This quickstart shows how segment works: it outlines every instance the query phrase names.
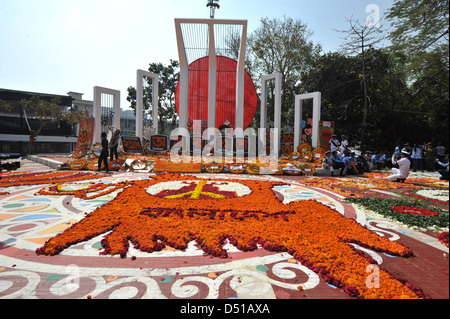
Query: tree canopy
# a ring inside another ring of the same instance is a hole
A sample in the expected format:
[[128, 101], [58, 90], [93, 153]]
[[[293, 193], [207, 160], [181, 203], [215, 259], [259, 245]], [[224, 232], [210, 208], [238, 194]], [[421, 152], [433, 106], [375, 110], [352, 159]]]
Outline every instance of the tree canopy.
[[[337, 134], [350, 136], [351, 144], [369, 150], [392, 150], [394, 146], [402, 143], [421, 144], [425, 142], [442, 143], [448, 148], [449, 119], [448, 72], [448, 0], [422, 0], [418, 1], [396, 0], [387, 15], [391, 25], [390, 33], [382, 30], [373, 31], [367, 30], [369, 36], [390, 38], [392, 46], [379, 48], [366, 42], [362, 50], [323, 53], [320, 45], [311, 40], [312, 31], [300, 20], [287, 17], [280, 19], [263, 18], [260, 25], [248, 37], [247, 67], [257, 87], [263, 74], [282, 73], [282, 125], [293, 125], [294, 95], [317, 91], [322, 92], [322, 120], [335, 121]], [[149, 70], [160, 75], [160, 121], [170, 118], [176, 119], [174, 96], [179, 75], [178, 62], [171, 60], [170, 64], [152, 63]], [[129, 87], [129, 100], [135, 107], [135, 88]], [[269, 120], [273, 115], [273, 108], [268, 108]], [[146, 100], [150, 101], [151, 92], [146, 90]], [[254, 122], [255, 126], [259, 125], [257, 116]]]

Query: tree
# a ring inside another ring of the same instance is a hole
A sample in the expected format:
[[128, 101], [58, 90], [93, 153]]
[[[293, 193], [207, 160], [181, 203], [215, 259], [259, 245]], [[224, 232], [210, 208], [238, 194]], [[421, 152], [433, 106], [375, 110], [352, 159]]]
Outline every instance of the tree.
[[322, 110], [321, 119], [334, 121], [340, 133], [348, 136], [352, 142], [359, 138], [358, 134], [360, 131], [359, 119], [361, 115], [360, 108], [363, 94], [360, 84], [359, 72], [356, 62], [357, 58], [348, 56], [335, 52], [330, 52], [317, 58], [314, 62], [309, 72], [304, 73], [301, 79], [301, 90], [308, 92], [320, 91], [322, 94]]
[[[363, 115], [363, 109], [364, 91], [361, 85], [361, 55], [354, 56], [346, 55], [336, 52], [330, 52], [317, 58], [311, 70], [303, 75], [301, 79], [302, 90], [309, 91], [322, 91], [322, 119], [334, 121], [339, 133], [347, 135], [352, 145], [361, 145], [361, 119]], [[420, 132], [411, 133], [404, 124], [404, 119], [412, 114], [405, 113], [408, 109], [408, 87], [404, 76], [391, 55], [385, 50], [377, 50], [372, 48], [366, 51], [367, 85], [367, 94], [370, 98], [367, 119], [365, 149], [376, 150], [389, 150], [395, 141], [402, 140], [407, 137]]]
[[[34, 96], [29, 99], [24, 99], [19, 102], [27, 117], [33, 117], [39, 119], [39, 127], [35, 130], [29, 128], [30, 134], [29, 141], [25, 150], [25, 155], [29, 152], [33, 143], [40, 134], [46, 125], [50, 123], [65, 123], [71, 125], [77, 124], [81, 118], [89, 117], [88, 111], [75, 111], [70, 107], [61, 105], [61, 101], [57, 98], [50, 101], [41, 100], [38, 96]], [[8, 108], [7, 104], [2, 107]]]
[[[171, 59], [169, 64], [165, 65], [161, 63], [151, 63], [149, 67], [148, 71], [158, 75], [159, 77], [159, 90], [158, 94], [159, 98], [159, 116], [158, 120], [162, 128], [168, 120], [174, 123], [177, 119], [177, 114], [175, 104], [175, 95], [177, 84], [179, 77], [179, 62]], [[152, 85], [144, 87], [144, 112], [149, 110], [151, 106], [152, 96]], [[127, 101], [131, 103], [130, 107], [136, 112], [136, 88], [131, 85], [128, 89]], [[147, 83], [150, 84], [151, 79], [147, 79]]]
[[[284, 19], [273, 19], [263, 18], [261, 21], [261, 26], [254, 31], [249, 37], [249, 51], [248, 58], [253, 69], [253, 76], [260, 76], [277, 72], [282, 73], [282, 123], [287, 123], [288, 119], [292, 118], [294, 114], [294, 100], [295, 94], [301, 74], [308, 71], [310, 66], [321, 50], [320, 46], [313, 43], [310, 39], [312, 33], [308, 29], [307, 25], [300, 20], [284, 17]], [[273, 110], [269, 109], [268, 111], [269, 119], [273, 114]]]
[[420, 0], [416, 1], [402, 0], [396, 0], [392, 7], [389, 9], [387, 17], [391, 22], [394, 30], [389, 34], [393, 44], [397, 49], [401, 49], [409, 53], [414, 56], [418, 52], [428, 51], [433, 51], [437, 48], [447, 46], [447, 67], [448, 65], [449, 22], [449, 0]]
[[365, 147], [366, 141], [367, 116], [369, 111], [370, 97], [368, 96], [367, 85], [366, 51], [370, 48], [374, 47], [382, 41], [384, 38], [379, 36], [381, 32], [380, 29], [372, 25], [365, 24], [363, 25], [357, 20], [352, 19], [347, 19], [350, 25], [349, 30], [338, 31], [347, 35], [346, 36], [345, 41], [342, 45], [342, 50], [348, 54], [359, 54], [361, 62], [361, 84], [364, 92], [363, 103], [363, 108], [362, 125], [360, 141], [363, 148]]
[[449, 103], [449, 0], [421, 0], [415, 1], [397, 0], [389, 10], [387, 17], [391, 22], [393, 30], [390, 34], [392, 44], [390, 48], [393, 54], [400, 58], [404, 63], [410, 85], [410, 109], [417, 114], [416, 120], [424, 124], [430, 137], [428, 141], [439, 142], [443, 143], [448, 147], [449, 140], [448, 136], [449, 128], [448, 123], [449, 111], [448, 107]]

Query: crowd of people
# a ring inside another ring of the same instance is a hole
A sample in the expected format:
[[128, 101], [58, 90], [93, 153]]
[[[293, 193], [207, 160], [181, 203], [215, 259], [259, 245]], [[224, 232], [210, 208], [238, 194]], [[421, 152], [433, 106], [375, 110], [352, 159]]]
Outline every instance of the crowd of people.
[[392, 173], [387, 180], [404, 182], [408, 177], [412, 169], [413, 172], [426, 170], [431, 172], [438, 171], [441, 175], [440, 180], [449, 180], [449, 158], [446, 154], [446, 149], [441, 143], [437, 147], [433, 147], [432, 143], [425, 143], [422, 145], [415, 144], [411, 147], [409, 143], [404, 144], [403, 147], [397, 145], [392, 152], [379, 151], [375, 152], [368, 151], [362, 154], [358, 151], [350, 150], [347, 137], [344, 134], [339, 141], [337, 135], [334, 135], [330, 141], [330, 148], [322, 162], [322, 167], [329, 170], [331, 176], [335, 176], [337, 170], [340, 176], [359, 174], [376, 170], [391, 169]]
[[[402, 148], [398, 144], [392, 153], [383, 151], [375, 152], [368, 151], [363, 154], [359, 151], [350, 149], [350, 145], [347, 136], [342, 135], [340, 141], [335, 134], [330, 141], [330, 150], [326, 154], [322, 162], [322, 168], [329, 170], [331, 177], [338, 171], [340, 176], [353, 175], [378, 170], [391, 169], [392, 173], [387, 179], [390, 181], [397, 181], [404, 182], [408, 177], [412, 169], [413, 172], [426, 170], [431, 172], [438, 171], [441, 175], [440, 180], [449, 180], [449, 156], [445, 154], [446, 148], [441, 144], [434, 148], [431, 142], [421, 145], [415, 144], [411, 147], [409, 143], [404, 144]], [[98, 170], [102, 169], [102, 163], [105, 170], [109, 172], [108, 161], [108, 154], [111, 161], [118, 158], [118, 144], [120, 140], [120, 130], [116, 130], [110, 141], [107, 140], [106, 133], [102, 133], [102, 150], [98, 162]]]

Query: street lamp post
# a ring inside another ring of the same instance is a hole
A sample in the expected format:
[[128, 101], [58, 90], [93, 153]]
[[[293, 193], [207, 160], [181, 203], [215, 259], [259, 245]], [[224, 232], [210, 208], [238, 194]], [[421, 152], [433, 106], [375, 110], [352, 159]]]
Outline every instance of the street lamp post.
[[210, 18], [213, 19], [215, 15], [215, 10], [220, 8], [220, 5], [218, 4], [219, 0], [208, 0], [207, 7], [211, 8], [210, 9]]

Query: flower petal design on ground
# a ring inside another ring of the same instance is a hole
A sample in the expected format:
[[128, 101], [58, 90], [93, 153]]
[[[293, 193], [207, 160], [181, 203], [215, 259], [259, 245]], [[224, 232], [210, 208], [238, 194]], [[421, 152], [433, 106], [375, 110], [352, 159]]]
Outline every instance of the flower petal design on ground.
[[[202, 189], [209, 180], [200, 179], [193, 176], [185, 176], [165, 173], [148, 180], [136, 181], [126, 188], [112, 201], [97, 209], [82, 220], [48, 241], [45, 245], [37, 250], [37, 254], [54, 255], [75, 244], [106, 233], [102, 242], [103, 254], [126, 256], [131, 243], [136, 248], [149, 253], [163, 249], [166, 245], [181, 250], [185, 249], [189, 241], [196, 240], [205, 253], [226, 259], [227, 254], [223, 247], [227, 240], [239, 249], [245, 251], [255, 250], [260, 246], [267, 250], [288, 252], [304, 265], [314, 271], [327, 282], [344, 289], [349, 295], [359, 298], [412, 298], [425, 297], [421, 291], [396, 279], [385, 270], [380, 270], [380, 279], [383, 283], [375, 295], [366, 285], [366, 268], [373, 261], [352, 247], [350, 243], [394, 256], [409, 257], [413, 254], [407, 247], [379, 236], [351, 219], [347, 219], [336, 211], [315, 201], [302, 201], [283, 204], [271, 189], [284, 183], [255, 180], [232, 180], [251, 189], [251, 193], [242, 197], [221, 195], [217, 187], [211, 186], [209, 193], [215, 193], [224, 197], [212, 198], [208, 196], [192, 196], [200, 185]], [[180, 203], [180, 199], [166, 196], [158, 196], [160, 192], [147, 192], [148, 189], [158, 184], [182, 180], [195, 186], [194, 192]]]

